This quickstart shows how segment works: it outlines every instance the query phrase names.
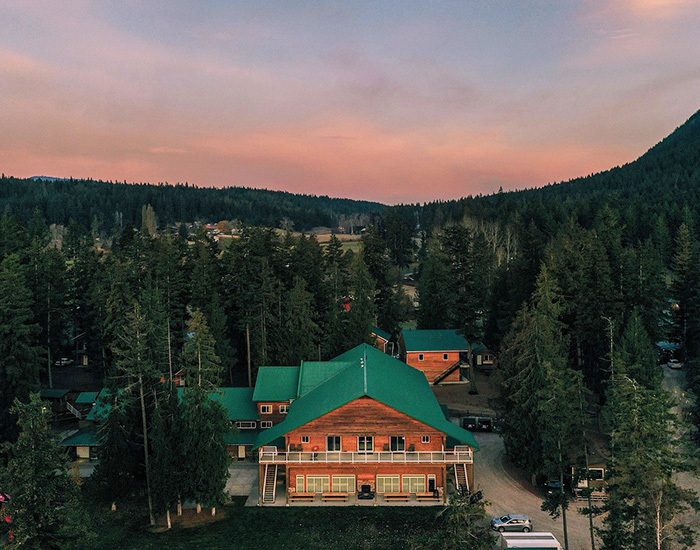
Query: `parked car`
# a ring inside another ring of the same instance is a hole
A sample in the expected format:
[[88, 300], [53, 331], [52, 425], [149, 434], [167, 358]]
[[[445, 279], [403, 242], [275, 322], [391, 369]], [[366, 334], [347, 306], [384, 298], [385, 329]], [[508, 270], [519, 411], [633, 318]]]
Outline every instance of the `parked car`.
[[63, 357], [58, 359], [55, 361], [55, 366], [59, 367], [62, 366], [68, 366], [72, 364], [73, 360], [67, 357]]
[[521, 514], [508, 514], [503, 516], [492, 519], [491, 524], [492, 529], [500, 532], [511, 531], [530, 532], [533, 527], [531, 520], [528, 516]]
[[676, 359], [671, 359], [667, 364], [668, 368], [673, 369], [680, 369], [683, 367], [683, 363]]

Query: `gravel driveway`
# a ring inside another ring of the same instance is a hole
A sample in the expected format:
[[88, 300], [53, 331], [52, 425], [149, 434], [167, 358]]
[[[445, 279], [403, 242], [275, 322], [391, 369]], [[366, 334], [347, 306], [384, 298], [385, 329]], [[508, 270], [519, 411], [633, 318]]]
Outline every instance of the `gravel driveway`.
[[[490, 502], [488, 513], [495, 517], [508, 513], [522, 513], [528, 515], [533, 522], [534, 531], [542, 531], [551, 532], [564, 544], [563, 530], [561, 518], [555, 520], [540, 509], [543, 497], [527, 480], [518, 478], [513, 469], [504, 467], [505, 455], [503, 441], [500, 435], [493, 433], [474, 433], [475, 437], [481, 448], [475, 455], [475, 488], [483, 491], [485, 499]], [[567, 517], [569, 540], [569, 550], [587, 550], [591, 549], [588, 518], [576, 512], [576, 502], [572, 500]]]

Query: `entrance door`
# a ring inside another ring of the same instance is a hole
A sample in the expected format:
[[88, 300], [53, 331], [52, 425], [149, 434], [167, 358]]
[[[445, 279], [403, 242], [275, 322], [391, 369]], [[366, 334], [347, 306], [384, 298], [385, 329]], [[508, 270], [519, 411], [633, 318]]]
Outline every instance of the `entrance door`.
[[245, 445], [239, 445], [238, 448], [238, 459], [245, 459], [246, 457]]

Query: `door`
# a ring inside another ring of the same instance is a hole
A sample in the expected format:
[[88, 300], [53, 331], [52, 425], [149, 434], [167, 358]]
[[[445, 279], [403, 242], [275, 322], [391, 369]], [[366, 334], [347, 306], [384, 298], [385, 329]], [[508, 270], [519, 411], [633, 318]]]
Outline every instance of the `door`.
[[246, 454], [245, 447], [244, 445], [239, 445], [238, 448], [238, 459], [242, 459], [241, 460], [246, 458]]

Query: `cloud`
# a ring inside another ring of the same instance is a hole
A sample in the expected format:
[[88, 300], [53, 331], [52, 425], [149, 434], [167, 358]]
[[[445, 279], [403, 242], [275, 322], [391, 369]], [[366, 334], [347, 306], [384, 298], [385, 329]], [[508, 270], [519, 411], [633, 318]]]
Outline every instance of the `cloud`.
[[174, 147], [161, 146], [159, 147], [149, 147], [148, 150], [150, 153], [159, 154], [185, 154], [189, 151], [187, 149]]

